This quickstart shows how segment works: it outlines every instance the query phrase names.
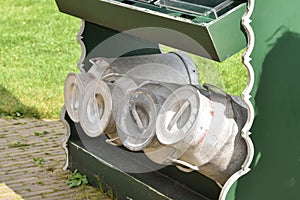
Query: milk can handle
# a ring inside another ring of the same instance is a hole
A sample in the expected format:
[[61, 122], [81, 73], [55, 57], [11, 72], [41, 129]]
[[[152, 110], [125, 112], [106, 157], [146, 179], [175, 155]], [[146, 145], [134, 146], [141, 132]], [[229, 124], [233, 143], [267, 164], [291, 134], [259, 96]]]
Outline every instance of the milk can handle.
[[105, 141], [106, 143], [111, 145], [114, 146], [120, 146], [122, 145], [118, 143], [117, 140], [119, 140], [119, 137], [115, 137], [117, 138], [106, 139]]
[[[177, 167], [181, 170], [186, 172], [190, 172], [194, 170], [197, 171], [199, 171], [199, 167], [186, 162], [181, 160], [175, 159], [170, 159], [172, 162], [177, 164], [176, 167]], [[186, 167], [188, 168], [183, 168]], [[183, 166], [185, 167], [182, 167]]]
[[128, 93], [132, 91], [134, 91], [140, 88], [141, 88], [146, 85], [152, 83], [150, 84], [154, 84], [159, 85], [161, 83], [157, 81], [146, 80], [144, 81], [139, 85], [133, 88], [131, 88], [127, 91]]

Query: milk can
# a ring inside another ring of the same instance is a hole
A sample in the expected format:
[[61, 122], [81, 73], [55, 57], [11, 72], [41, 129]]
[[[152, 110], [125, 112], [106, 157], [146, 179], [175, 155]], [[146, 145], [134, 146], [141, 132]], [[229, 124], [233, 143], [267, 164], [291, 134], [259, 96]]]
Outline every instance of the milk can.
[[223, 185], [229, 177], [240, 168], [244, 161], [246, 156], [246, 144], [240, 135], [240, 131], [246, 120], [246, 109], [242, 103], [237, 97], [232, 97], [216, 87], [209, 85], [205, 85], [206, 91], [201, 88], [205, 95], [201, 94], [199, 89], [192, 86], [183, 86], [174, 91], [174, 93], [167, 98], [159, 112], [156, 123], [156, 135], [159, 143], [145, 151], [146, 155], [155, 162], [163, 164], [176, 164], [180, 170], [187, 172], [196, 170]]
[[85, 88], [91, 80], [95, 78], [93, 74], [82, 73], [78, 74], [72, 72], [67, 75], [65, 82], [64, 89], [64, 99], [66, 107], [66, 109], [68, 113], [70, 118], [75, 122], [79, 122], [79, 118], [80, 102], [81, 96], [84, 94]]
[[151, 146], [151, 144], [155, 138], [155, 131], [156, 119], [159, 111], [163, 103], [168, 96], [176, 89], [181, 86], [180, 85], [172, 83], [146, 81], [128, 93], [122, 101], [117, 112], [116, 118], [116, 122], [118, 135], [124, 146], [133, 151], [143, 150], [149, 146]]
[[185, 85], [174, 91], [166, 100], [162, 106], [158, 114], [156, 124], [156, 135], [158, 140], [153, 143], [150, 147], [144, 150], [145, 154], [153, 161], [160, 164], [172, 164], [177, 159], [185, 153], [192, 143], [196, 141], [199, 142], [205, 137], [210, 127], [213, 113], [212, 103], [208, 98], [201, 94], [196, 87], [189, 85]]

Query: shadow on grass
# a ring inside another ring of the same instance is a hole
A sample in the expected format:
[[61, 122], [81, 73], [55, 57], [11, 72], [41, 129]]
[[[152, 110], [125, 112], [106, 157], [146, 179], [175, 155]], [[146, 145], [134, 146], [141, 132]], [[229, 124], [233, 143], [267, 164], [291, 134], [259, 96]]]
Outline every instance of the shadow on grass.
[[4, 87], [1, 84], [0, 87], [0, 117], [4, 117], [23, 118], [35, 118], [40, 119], [40, 115], [36, 108], [24, 105], [24, 104], [9, 91]]

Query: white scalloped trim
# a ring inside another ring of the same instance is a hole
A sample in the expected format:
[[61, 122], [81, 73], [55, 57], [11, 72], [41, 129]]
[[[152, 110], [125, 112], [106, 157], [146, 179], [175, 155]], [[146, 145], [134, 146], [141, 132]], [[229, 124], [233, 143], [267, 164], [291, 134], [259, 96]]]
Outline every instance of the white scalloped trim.
[[65, 119], [66, 109], [65, 104], [62, 108], [60, 115], [60, 119], [64, 126], [65, 126], [66, 130], [61, 143], [61, 146], [65, 152], [66, 156], [66, 160], [64, 165], [62, 169], [64, 170], [68, 170], [67, 169], [69, 165], [69, 152], [67, 147], [67, 143], [69, 140], [71, 133], [70, 127], [68, 122]]
[[252, 141], [250, 137], [251, 132], [249, 131], [252, 126], [254, 118], [255, 112], [254, 114], [254, 109], [252, 104], [250, 101], [251, 96], [250, 93], [253, 87], [255, 77], [253, 68], [251, 64], [250, 65], [251, 58], [250, 56], [253, 50], [254, 46], [255, 38], [253, 30], [250, 24], [252, 22], [250, 18], [253, 12], [254, 8], [255, 0], [248, 0], [247, 6], [247, 10], [242, 18], [242, 24], [246, 32], [248, 41], [247, 48], [243, 56], [243, 62], [247, 69], [249, 79], [246, 87], [242, 94], [242, 97], [246, 104], [248, 108], [248, 117], [245, 125], [242, 130], [242, 135], [247, 145], [248, 154], [246, 159], [241, 169], [230, 177], [225, 184], [222, 189], [218, 200], [225, 200], [228, 192], [232, 186], [240, 177], [244, 175], [250, 171], [249, 167], [253, 159], [254, 155], [254, 146]]
[[[64, 125], [66, 129], [65, 135], [64, 135], [62, 140], [61, 145], [64, 151], [65, 151], [66, 159], [65, 163], [62, 169], [66, 171], [69, 165], [69, 153], [67, 145], [68, 142], [71, 134], [71, 132], [69, 124], [65, 119], [66, 109], [65, 104], [62, 108], [60, 115], [60, 119], [61, 121]], [[82, 40], [82, 35], [84, 31], [85, 27], [85, 20], [81, 20], [81, 25], [79, 30], [76, 36], [76, 38], [81, 47], [82, 51], [81, 56], [78, 62], [78, 67], [80, 71], [81, 72], [85, 72], [84, 68], [83, 67], [83, 62], [86, 56], [86, 48], [84, 43]]]
[[85, 72], [84, 68], [83, 67], [83, 62], [86, 56], [86, 48], [84, 42], [82, 41], [83, 37], [82, 35], [84, 31], [85, 27], [85, 20], [82, 19], [81, 22], [80, 30], [78, 32], [76, 38], [81, 47], [82, 51], [81, 56], [78, 62], [78, 64], [77, 64], [80, 71], [81, 72]]

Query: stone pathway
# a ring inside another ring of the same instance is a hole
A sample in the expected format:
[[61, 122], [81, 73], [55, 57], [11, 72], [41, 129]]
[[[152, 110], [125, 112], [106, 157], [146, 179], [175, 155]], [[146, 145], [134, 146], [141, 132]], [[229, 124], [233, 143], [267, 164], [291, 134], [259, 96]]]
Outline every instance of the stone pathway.
[[[16, 120], [10, 119], [0, 119], [0, 194], [0, 200], [22, 199], [26, 200], [43, 199], [47, 199], [51, 200], [58, 199], [79, 199], [100, 199], [105, 200], [110, 199], [105, 196], [97, 189], [90, 186], [82, 186], [74, 188], [70, 188], [66, 183], [69, 179], [71, 172], [62, 170], [66, 157], [60, 145], [65, 129], [60, 121], [46, 121], [31, 119], [20, 119]], [[7, 195], [3, 195], [6, 191]]]

